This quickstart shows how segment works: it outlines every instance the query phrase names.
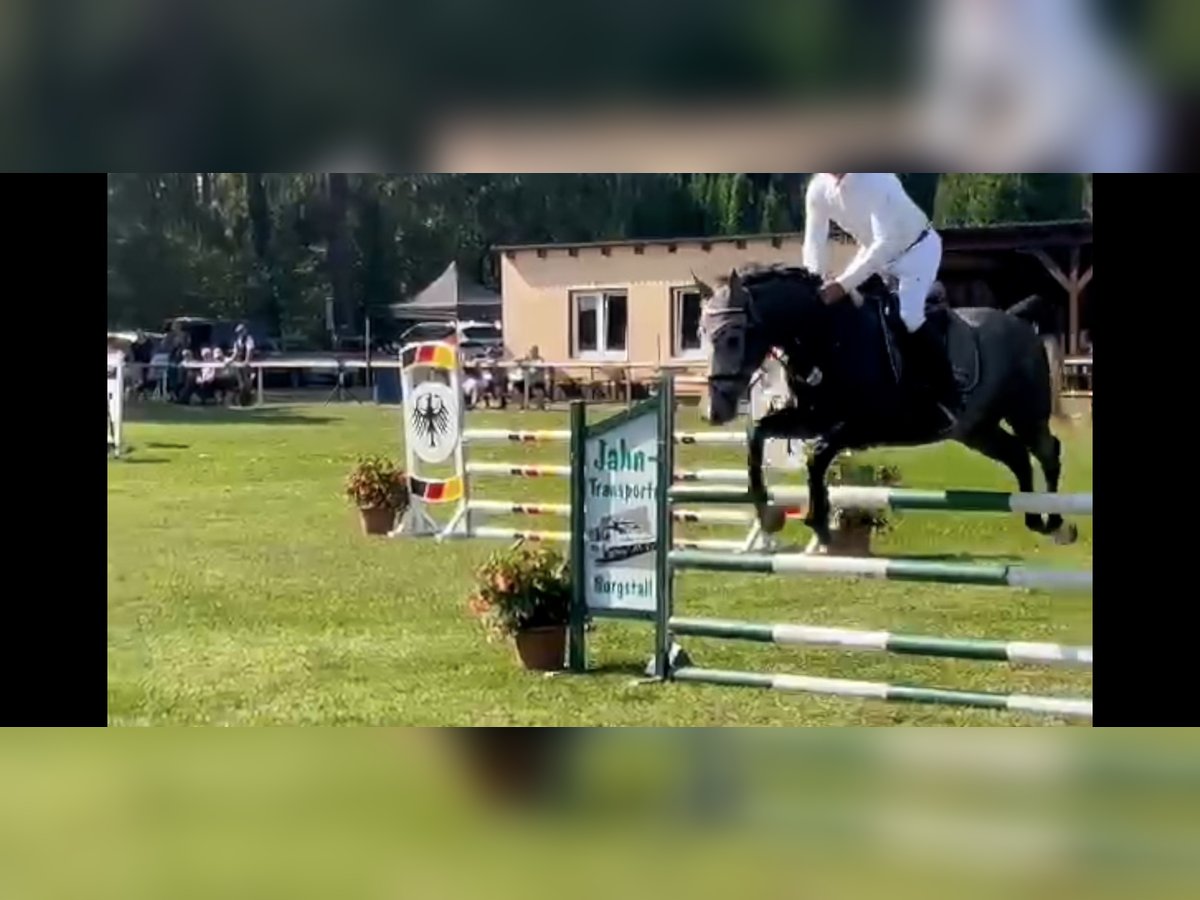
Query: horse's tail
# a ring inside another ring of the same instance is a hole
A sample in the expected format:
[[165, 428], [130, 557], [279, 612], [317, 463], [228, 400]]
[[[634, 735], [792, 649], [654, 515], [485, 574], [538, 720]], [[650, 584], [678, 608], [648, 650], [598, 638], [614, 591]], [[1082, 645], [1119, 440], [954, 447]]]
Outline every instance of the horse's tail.
[[[1062, 386], [1062, 355], [1060, 342], [1049, 333], [1043, 333], [1039, 336], [1045, 352], [1049, 370], [1051, 418], [1059, 425], [1065, 425], [1070, 423], [1069, 417], [1063, 412], [1061, 401]], [[1033, 326], [1040, 332], [1051, 322], [1054, 312], [1053, 306], [1040, 295], [1034, 294], [1008, 308], [1007, 313]]]
[[1048, 304], [1040, 295], [1034, 294], [1008, 308], [1007, 312], [1011, 315], [1023, 320], [1032, 325], [1040, 326], [1045, 320], [1048, 310]]

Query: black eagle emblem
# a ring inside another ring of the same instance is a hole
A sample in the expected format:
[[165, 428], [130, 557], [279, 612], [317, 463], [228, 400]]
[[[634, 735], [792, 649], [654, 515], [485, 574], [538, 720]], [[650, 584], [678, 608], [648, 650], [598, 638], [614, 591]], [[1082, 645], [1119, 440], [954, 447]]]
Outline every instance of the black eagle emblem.
[[439, 396], [428, 394], [419, 398], [412, 411], [412, 421], [415, 432], [419, 439], [427, 442], [430, 449], [436, 448], [440, 439], [448, 432], [450, 425], [450, 412]]

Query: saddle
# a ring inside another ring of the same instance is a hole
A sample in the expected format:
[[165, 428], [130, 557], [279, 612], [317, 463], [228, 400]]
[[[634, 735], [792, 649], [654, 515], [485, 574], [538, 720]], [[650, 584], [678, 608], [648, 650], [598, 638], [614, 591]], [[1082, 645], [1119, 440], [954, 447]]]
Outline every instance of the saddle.
[[[966, 395], [978, 385], [980, 373], [980, 353], [976, 331], [952, 309], [940, 305], [926, 304], [926, 319], [939, 336], [949, 358], [955, 381], [960, 391]], [[898, 296], [877, 276], [873, 276], [860, 291], [864, 300], [864, 306], [870, 305], [881, 325], [881, 335], [897, 386], [901, 383], [904, 370], [904, 353], [908, 331], [900, 315]]]

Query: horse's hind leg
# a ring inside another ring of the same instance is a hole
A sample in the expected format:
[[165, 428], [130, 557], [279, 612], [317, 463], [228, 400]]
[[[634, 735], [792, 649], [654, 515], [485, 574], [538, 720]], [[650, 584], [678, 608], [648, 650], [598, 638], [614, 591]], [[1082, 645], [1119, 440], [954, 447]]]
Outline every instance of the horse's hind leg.
[[[963, 436], [961, 442], [972, 449], [1004, 465], [1011, 470], [1017, 479], [1019, 492], [1032, 492], [1034, 488], [1032, 467], [1027, 447], [1017, 436], [1001, 428], [999, 424], [990, 424], [978, 428]], [[1030, 530], [1040, 534], [1048, 534], [1049, 530], [1040, 515], [1025, 514], [1025, 526]]]
[[[1008, 420], [1016, 435], [1038, 461], [1044, 475], [1047, 493], [1053, 494], [1058, 491], [1061, 474], [1061, 443], [1050, 431], [1048, 419], [1027, 419], [1018, 417]], [[1064, 521], [1060, 513], [1048, 514], [1045, 526], [1046, 533], [1055, 535], [1055, 540], [1061, 543], [1072, 543], [1077, 537], [1077, 527]]]

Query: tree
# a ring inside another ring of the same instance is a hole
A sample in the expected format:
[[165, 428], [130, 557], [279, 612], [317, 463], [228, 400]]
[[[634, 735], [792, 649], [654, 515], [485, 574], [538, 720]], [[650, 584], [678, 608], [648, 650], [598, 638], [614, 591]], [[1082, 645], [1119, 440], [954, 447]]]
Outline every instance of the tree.
[[932, 221], [934, 215], [935, 202], [941, 177], [940, 173], [901, 173], [899, 177], [908, 194]]
[[1084, 176], [1067, 174], [946, 174], [941, 180], [936, 204], [935, 221], [941, 225], [975, 225], [1079, 218], [1084, 212]]
[[332, 289], [335, 337], [345, 333], [352, 333], [357, 323], [356, 309], [353, 302], [352, 279], [352, 254], [348, 222], [350, 189], [346, 173], [330, 173], [326, 180], [328, 194], [327, 217], [327, 265]]

